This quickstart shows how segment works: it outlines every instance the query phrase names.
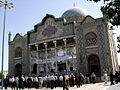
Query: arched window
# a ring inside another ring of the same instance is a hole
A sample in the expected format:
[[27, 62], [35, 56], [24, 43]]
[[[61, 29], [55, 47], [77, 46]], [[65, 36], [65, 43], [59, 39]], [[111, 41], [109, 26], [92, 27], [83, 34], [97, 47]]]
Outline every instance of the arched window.
[[22, 57], [22, 48], [18, 47], [15, 49], [15, 57]]
[[89, 34], [88, 32], [85, 36], [86, 47], [87, 46], [93, 46], [97, 44], [97, 37], [95, 33], [91, 32]]

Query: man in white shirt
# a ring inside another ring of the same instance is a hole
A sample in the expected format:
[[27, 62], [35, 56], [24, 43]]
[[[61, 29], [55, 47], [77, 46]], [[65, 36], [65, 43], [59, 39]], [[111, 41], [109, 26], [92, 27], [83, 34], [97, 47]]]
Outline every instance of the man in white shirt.
[[59, 78], [60, 82], [59, 81], [60, 85], [61, 86], [62, 86], [63, 80], [63, 76], [61, 74]]
[[105, 80], [104, 85], [107, 84], [108, 78], [106, 70], [104, 73], [104, 82]]

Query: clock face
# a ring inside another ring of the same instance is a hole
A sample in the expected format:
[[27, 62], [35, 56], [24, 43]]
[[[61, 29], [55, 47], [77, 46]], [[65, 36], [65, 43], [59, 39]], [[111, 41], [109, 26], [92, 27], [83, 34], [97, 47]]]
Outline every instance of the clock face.
[[43, 30], [42, 35], [48, 37], [49, 37], [53, 35], [57, 32], [57, 28], [55, 26], [51, 26], [49, 25]]

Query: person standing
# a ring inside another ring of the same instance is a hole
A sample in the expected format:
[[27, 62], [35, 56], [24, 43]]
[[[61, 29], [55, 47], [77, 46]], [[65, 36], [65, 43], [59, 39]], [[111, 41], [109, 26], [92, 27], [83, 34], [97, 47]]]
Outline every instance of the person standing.
[[120, 84], [120, 71], [117, 73], [119, 74], [118, 77], [118, 81]]
[[117, 84], [119, 80], [118, 75], [119, 77], [119, 75], [118, 71], [115, 71], [115, 83]]
[[72, 79], [72, 75], [71, 74], [67, 75], [69, 76], [69, 84], [71, 88], [73, 83]]
[[79, 87], [79, 83], [78, 74], [76, 72], [75, 77], [75, 84], [77, 87], [78, 88]]
[[71, 87], [74, 87], [74, 76], [75, 75], [71, 74], [71, 80], [72, 84], [71, 82]]
[[55, 89], [57, 87], [58, 83], [58, 79], [57, 75], [54, 75], [55, 81], [54, 79], [54, 83]]
[[44, 79], [44, 77], [39, 76], [38, 79], [38, 83], [39, 81], [40, 88], [42, 88]]
[[18, 77], [15, 78], [16, 86], [16, 90], [18, 90], [19, 81]]
[[105, 70], [104, 75], [104, 85], [107, 84], [108, 78], [107, 72]]
[[19, 76], [19, 80], [18, 84], [19, 82], [18, 86], [19, 90], [22, 89], [23, 81], [22, 77], [21, 76], [20, 74]]
[[77, 87], [78, 89], [81, 85], [82, 87], [82, 73], [78, 74], [78, 79], [77, 77], [78, 81], [77, 79], [78, 84]]
[[64, 89], [69, 90], [66, 84], [66, 80], [64, 74], [63, 77], [63, 90], [66, 90]]
[[7, 88], [7, 79], [4, 79], [4, 84], [6, 90]]
[[27, 85], [28, 89], [31, 89], [31, 85], [32, 81], [30, 77], [28, 77], [27, 80]]
[[91, 74], [92, 83], [95, 83], [96, 76], [94, 72]]
[[52, 90], [54, 87], [54, 79], [55, 81], [54, 75], [51, 75], [50, 78], [50, 86]]
[[34, 86], [37, 90], [39, 88], [38, 79], [38, 77], [34, 77]]
[[16, 85], [15, 79], [13, 75], [11, 82], [12, 82], [12, 89], [15, 89]]
[[87, 72], [85, 76], [86, 79], [86, 83], [89, 84], [90, 82], [89, 78], [89, 74]]
[[63, 83], [63, 75], [60, 75], [59, 78], [59, 83], [61, 87]]
[[114, 85], [113, 80], [114, 76], [112, 72], [110, 72], [110, 83], [111, 81], [110, 85]]

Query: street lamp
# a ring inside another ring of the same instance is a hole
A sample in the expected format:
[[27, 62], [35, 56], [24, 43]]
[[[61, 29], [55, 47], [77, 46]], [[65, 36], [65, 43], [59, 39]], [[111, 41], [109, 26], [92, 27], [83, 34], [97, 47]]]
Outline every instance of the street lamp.
[[13, 8], [13, 3], [8, 3], [8, 1], [6, 0], [3, 2], [4, 1], [0, 1], [0, 7], [2, 7], [3, 5], [4, 9], [4, 15], [3, 28], [3, 34], [2, 47], [2, 61], [1, 65], [2, 63], [1, 68], [1, 72], [2, 80], [2, 84], [1, 89], [3, 89], [3, 68], [4, 54], [4, 40], [5, 32], [5, 28], [6, 14], [6, 9], [9, 8], [9, 9]]

